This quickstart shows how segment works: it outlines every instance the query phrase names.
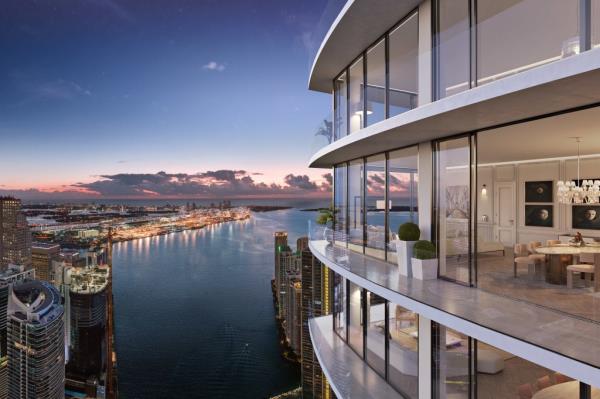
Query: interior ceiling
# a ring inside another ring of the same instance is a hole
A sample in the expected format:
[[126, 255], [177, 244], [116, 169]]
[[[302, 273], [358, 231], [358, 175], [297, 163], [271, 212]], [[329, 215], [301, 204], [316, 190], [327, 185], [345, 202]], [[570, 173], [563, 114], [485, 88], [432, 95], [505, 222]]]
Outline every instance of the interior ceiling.
[[477, 149], [478, 164], [516, 162], [550, 158], [572, 157], [577, 155], [577, 144], [572, 137], [581, 136], [581, 155], [589, 155], [600, 154], [600, 108], [592, 108], [590, 109], [505, 127], [480, 133], [477, 139], [478, 151]]

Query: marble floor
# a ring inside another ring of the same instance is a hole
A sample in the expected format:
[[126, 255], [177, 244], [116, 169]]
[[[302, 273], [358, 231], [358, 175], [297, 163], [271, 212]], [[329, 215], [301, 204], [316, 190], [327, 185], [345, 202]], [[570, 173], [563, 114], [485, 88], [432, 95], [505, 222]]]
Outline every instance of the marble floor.
[[595, 293], [591, 287], [585, 287], [569, 289], [566, 285], [556, 285], [547, 283], [542, 280], [529, 277], [525, 266], [518, 268], [517, 278], [514, 278], [513, 269], [513, 258], [512, 251], [507, 250], [504, 256], [500, 252], [479, 255], [478, 261], [477, 286], [480, 288], [496, 294], [501, 295], [557, 310], [586, 319], [600, 322], [600, 293]]

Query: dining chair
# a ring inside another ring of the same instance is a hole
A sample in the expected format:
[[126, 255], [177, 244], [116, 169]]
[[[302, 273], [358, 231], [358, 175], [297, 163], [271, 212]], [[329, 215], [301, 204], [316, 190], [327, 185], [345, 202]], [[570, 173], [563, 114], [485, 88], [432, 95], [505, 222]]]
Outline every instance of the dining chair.
[[537, 389], [540, 390], [547, 388], [553, 385], [552, 384], [550, 377], [550, 376], [547, 375], [542, 377], [537, 380]]
[[537, 253], [536, 249], [542, 246], [542, 243], [538, 241], [532, 241], [528, 243], [527, 248], [530, 253], [529, 258], [534, 261], [535, 267], [535, 273], [537, 278], [543, 279], [545, 272], [547, 259], [546, 255]]
[[573, 379], [560, 373], [556, 372], [554, 375], [555, 384], [559, 384], [568, 382], [573, 381]]
[[567, 287], [571, 289], [574, 287], [575, 277], [577, 275], [584, 274], [586, 283], [591, 283], [592, 277], [595, 272], [595, 266], [590, 264], [584, 264], [580, 263], [578, 264], [574, 264], [567, 266]]
[[546, 246], [550, 246], [548, 247], [560, 245], [562, 242], [559, 240], [547, 240], [546, 242]]
[[531, 385], [532, 384], [527, 383], [522, 385], [518, 386], [518, 391], [519, 399], [531, 399], [533, 396], [533, 389]]
[[528, 269], [528, 275], [532, 276], [535, 271], [535, 261], [529, 257], [529, 252], [526, 245], [518, 243], [514, 245], [514, 256], [513, 269], [514, 277], [517, 278], [517, 271], [518, 265], [526, 265]]

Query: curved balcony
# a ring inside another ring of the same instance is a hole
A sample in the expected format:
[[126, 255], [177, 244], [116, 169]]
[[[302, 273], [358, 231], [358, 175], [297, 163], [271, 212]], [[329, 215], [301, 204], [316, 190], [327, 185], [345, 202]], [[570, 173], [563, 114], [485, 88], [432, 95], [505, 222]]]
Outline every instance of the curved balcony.
[[571, 375], [589, 384], [596, 384], [600, 379], [600, 324], [581, 319], [535, 305], [439, 279], [423, 281], [399, 275], [397, 266], [386, 262], [357, 253], [334, 243], [334, 234], [329, 228], [312, 225], [309, 229], [309, 247], [314, 255], [329, 268], [358, 285], [388, 300], [423, 316], [516, 355], [567, 375]]
[[309, 330], [315, 353], [326, 376], [336, 395], [340, 398], [362, 398], [402, 399], [401, 395], [395, 390], [357, 355], [333, 330], [333, 323], [332, 316], [325, 316], [309, 320]]
[[314, 59], [309, 79], [308, 88], [312, 90], [330, 93], [332, 88], [332, 79], [347, 65], [355, 58], [360, 50], [365, 48], [383, 34], [386, 30], [418, 5], [421, 0], [379, 0], [375, 8], [370, 0], [348, 0], [325, 36]]
[[419, 107], [367, 127], [334, 142], [316, 152], [309, 161], [309, 166], [325, 168], [352, 159], [393, 149], [467, 132], [482, 130], [517, 122], [522, 122], [542, 116], [593, 105], [600, 103], [600, 47], [580, 54], [531, 69], [445, 98]]

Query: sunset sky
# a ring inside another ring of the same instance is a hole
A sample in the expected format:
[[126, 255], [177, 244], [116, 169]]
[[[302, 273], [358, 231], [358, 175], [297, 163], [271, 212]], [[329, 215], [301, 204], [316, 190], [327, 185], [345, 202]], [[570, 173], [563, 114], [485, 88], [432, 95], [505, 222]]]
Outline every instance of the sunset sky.
[[0, 16], [0, 170], [0, 194], [11, 193], [24, 197], [52, 198], [51, 191], [61, 191], [63, 196], [78, 196], [77, 192], [93, 192], [105, 197], [168, 196], [210, 197], [245, 195], [321, 195], [328, 189], [327, 170], [311, 170], [306, 167], [309, 157], [320, 145], [315, 133], [323, 119], [330, 115], [331, 96], [307, 91], [307, 80], [314, 54], [327, 27], [344, 1], [262, 0], [251, 5], [244, 1], [166, 1], [78, 0], [51, 2], [8, 0]]

